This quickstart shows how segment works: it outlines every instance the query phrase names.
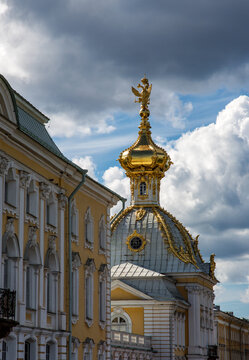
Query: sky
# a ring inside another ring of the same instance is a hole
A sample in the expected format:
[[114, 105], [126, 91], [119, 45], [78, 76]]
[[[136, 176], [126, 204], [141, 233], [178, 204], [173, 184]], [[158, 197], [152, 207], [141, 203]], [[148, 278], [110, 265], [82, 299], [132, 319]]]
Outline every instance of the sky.
[[0, 73], [7, 78], [11, 86], [51, 119], [48, 125], [48, 130], [58, 146], [66, 156], [88, 170], [90, 175], [129, 200], [129, 181], [116, 160], [121, 152], [136, 140], [139, 122], [139, 105], [135, 104], [131, 86], [136, 86], [145, 73], [153, 85], [150, 108], [153, 139], [167, 150], [174, 163], [161, 182], [161, 205], [182, 222], [194, 237], [200, 233], [199, 244], [204, 259], [208, 261], [211, 253], [215, 253], [217, 265], [216, 276], [220, 282], [216, 287], [215, 303], [220, 305], [223, 311], [233, 311], [236, 316], [249, 318], [249, 99], [249, 49], [248, 42], [249, 24], [248, 20], [249, 4], [248, 0], [187, 0], [127, 1], [65, 0], [43, 1], [21, 0], [0, 0]]

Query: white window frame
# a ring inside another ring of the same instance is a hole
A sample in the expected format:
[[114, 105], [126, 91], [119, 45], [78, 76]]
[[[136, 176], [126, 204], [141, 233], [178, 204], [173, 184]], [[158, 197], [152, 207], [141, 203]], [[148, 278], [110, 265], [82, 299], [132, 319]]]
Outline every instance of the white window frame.
[[107, 290], [107, 285], [108, 269], [106, 264], [102, 264], [99, 269], [99, 324], [102, 329], [104, 329], [106, 325], [106, 318]]
[[10, 217], [7, 220], [6, 225], [5, 232], [2, 239], [2, 265], [3, 287], [12, 290], [17, 290], [18, 266], [18, 260], [20, 257], [20, 251], [19, 242], [17, 237], [15, 233], [14, 222], [14, 218]]
[[93, 218], [91, 214], [91, 210], [89, 206], [85, 214], [85, 247], [90, 249], [93, 250], [94, 242], [94, 223]]
[[[132, 322], [130, 317], [122, 308], [116, 307], [111, 314], [111, 323], [112, 331], [121, 331], [119, 330], [117, 329], [113, 329], [112, 325], [112, 321], [117, 317], [121, 317], [125, 319], [126, 320], [127, 328], [127, 332], [132, 333]], [[122, 331], [124, 330], [120, 330]]]
[[73, 252], [72, 255], [72, 323], [74, 324], [78, 321], [79, 317], [79, 267], [82, 265], [80, 256], [78, 252]]
[[96, 267], [93, 259], [89, 258], [88, 258], [86, 263], [85, 266], [85, 321], [89, 327], [92, 325], [94, 316], [94, 310], [93, 312], [94, 306], [93, 307], [94, 298], [94, 273], [96, 269]]
[[106, 226], [105, 217], [106, 216], [102, 215], [99, 222], [99, 253], [101, 254], [105, 254], [106, 250]]
[[52, 191], [51, 191], [46, 202], [46, 225], [47, 229], [51, 229], [50, 228], [53, 230], [57, 228], [58, 207], [58, 202], [55, 193]]
[[39, 189], [37, 185], [36, 187], [35, 180], [36, 179], [31, 179], [29, 184], [27, 188], [26, 189], [26, 217], [33, 217], [37, 218], [38, 216], [39, 196]]
[[54, 314], [56, 314], [58, 309], [58, 276], [60, 269], [59, 258], [58, 254], [56, 250], [56, 235], [50, 235], [48, 241], [48, 248], [45, 259], [44, 265], [47, 271], [46, 278], [46, 302], [47, 312]]
[[35, 266], [28, 264], [26, 268], [26, 308], [32, 310], [37, 310], [37, 299], [36, 290], [38, 283], [38, 281], [37, 270]]
[[28, 242], [27, 242], [24, 254], [25, 274], [25, 290], [26, 294], [25, 298], [26, 302], [26, 308], [36, 310], [38, 306], [38, 289], [39, 279], [38, 281], [39, 273], [39, 269], [41, 265], [41, 258], [39, 245], [37, 242], [37, 233], [36, 235], [37, 227], [35, 226], [29, 226]]
[[6, 205], [12, 207], [17, 208], [17, 186], [18, 186], [17, 182], [18, 176], [17, 178], [16, 168], [15, 168], [12, 166], [11, 165], [5, 175], [4, 196], [4, 201]]

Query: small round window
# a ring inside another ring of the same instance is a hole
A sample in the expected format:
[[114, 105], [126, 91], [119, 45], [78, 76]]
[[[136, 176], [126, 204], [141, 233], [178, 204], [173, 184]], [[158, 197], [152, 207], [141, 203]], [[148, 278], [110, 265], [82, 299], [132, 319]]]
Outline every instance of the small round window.
[[126, 243], [130, 251], [138, 252], [144, 249], [145, 245], [146, 245], [146, 241], [144, 237], [135, 230], [134, 231], [131, 235], [128, 236]]
[[141, 238], [137, 237], [133, 237], [130, 241], [130, 247], [135, 250], [137, 250], [142, 246], [143, 242]]

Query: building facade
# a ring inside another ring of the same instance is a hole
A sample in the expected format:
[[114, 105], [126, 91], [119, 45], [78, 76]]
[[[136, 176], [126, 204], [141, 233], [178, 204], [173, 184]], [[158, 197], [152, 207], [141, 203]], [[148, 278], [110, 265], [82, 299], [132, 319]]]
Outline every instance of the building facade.
[[[151, 89], [147, 79], [143, 78], [138, 87], [139, 91], [133, 88], [132, 90], [141, 105], [140, 114], [141, 120], [139, 128], [138, 138], [134, 144], [120, 154], [119, 160], [127, 175], [130, 179], [131, 197], [131, 205], [113, 218], [111, 228], [112, 294], [111, 292], [112, 313], [111, 317], [113, 330], [149, 338], [152, 349], [145, 355], [146, 349], [131, 359], [143, 359], [151, 357], [155, 359], [200, 360], [217, 358], [214, 322], [213, 300], [214, 296], [213, 287], [217, 282], [214, 273], [215, 268], [214, 255], [210, 255], [210, 262], [205, 263], [198, 248], [198, 237], [194, 239], [182, 224], [172, 215], [160, 206], [160, 182], [166, 172], [172, 164], [169, 156], [166, 151], [155, 144], [151, 137], [148, 107]], [[112, 354], [114, 360], [129, 359], [128, 347], [120, 345], [119, 350]]]
[[215, 324], [217, 335], [218, 354], [220, 360], [249, 360], [249, 320], [235, 317], [232, 312], [225, 312], [221, 311], [219, 306], [215, 306]]
[[[16, 291], [16, 320], [19, 324], [13, 330], [0, 344], [0, 360], [48, 360], [109, 359], [110, 351], [110, 280], [108, 264], [110, 263], [110, 233], [109, 224], [110, 208], [119, 200], [118, 196], [86, 175], [84, 170], [72, 163], [63, 155], [50, 137], [45, 126], [49, 119], [15, 91], [11, 87], [5, 78], [1, 76], [0, 81], [0, 266], [0, 288]], [[74, 196], [69, 196], [81, 184]], [[69, 351], [69, 339], [71, 339], [71, 355]]]

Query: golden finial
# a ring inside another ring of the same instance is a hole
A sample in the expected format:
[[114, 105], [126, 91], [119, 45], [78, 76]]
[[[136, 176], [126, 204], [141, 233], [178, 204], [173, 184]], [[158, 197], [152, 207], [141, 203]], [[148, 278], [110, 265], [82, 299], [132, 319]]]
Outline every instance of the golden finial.
[[150, 96], [152, 88], [152, 84], [149, 85], [148, 79], [147, 79], [145, 75], [141, 80], [141, 83], [144, 85], [138, 84], [137, 88], [139, 89], [140, 88], [142, 89], [140, 93], [136, 88], [132, 87], [132, 91], [135, 96], [138, 97], [138, 100], [135, 99], [135, 102], [141, 103], [140, 115], [144, 121], [150, 114], [148, 107], [148, 106], [150, 103]]

